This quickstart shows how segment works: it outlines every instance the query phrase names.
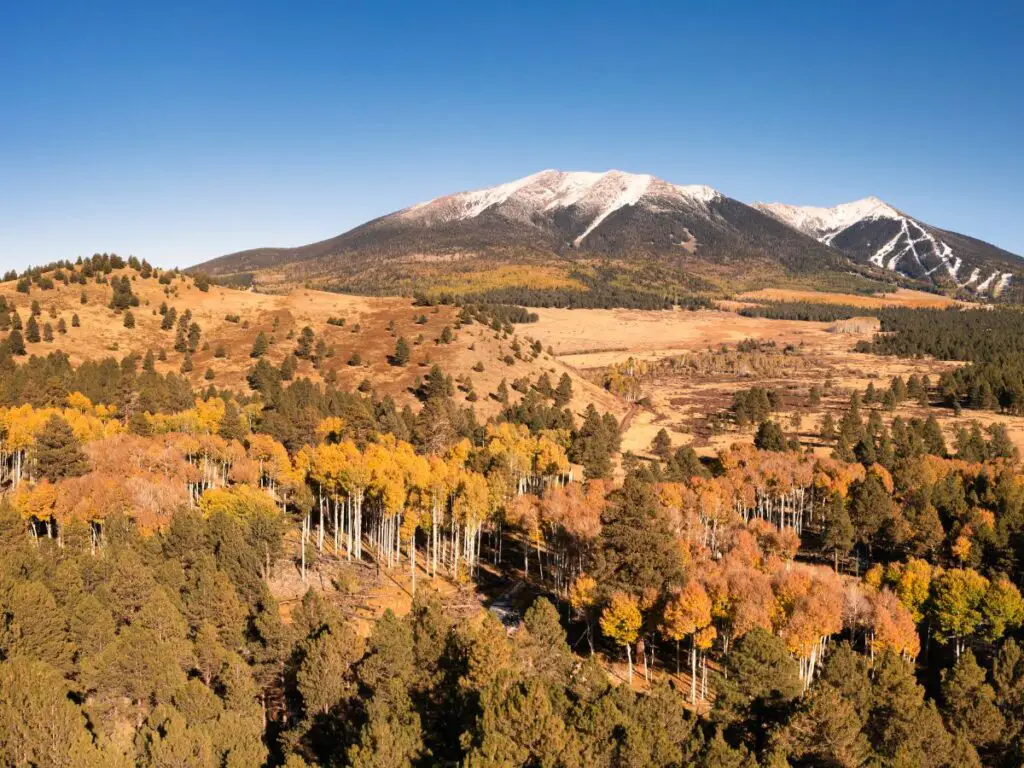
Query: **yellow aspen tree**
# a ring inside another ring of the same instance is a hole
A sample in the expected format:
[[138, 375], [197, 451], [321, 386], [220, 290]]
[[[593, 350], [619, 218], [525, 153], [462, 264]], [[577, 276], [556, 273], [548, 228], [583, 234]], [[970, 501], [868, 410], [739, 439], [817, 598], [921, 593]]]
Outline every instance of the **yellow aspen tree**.
[[642, 617], [636, 599], [632, 596], [624, 592], [616, 591], [612, 595], [600, 618], [600, 624], [602, 632], [607, 638], [617, 645], [625, 647], [628, 667], [628, 681], [632, 686], [632, 644], [636, 642], [642, 622]]
[[697, 688], [697, 634], [712, 623], [712, 603], [704, 586], [695, 580], [690, 580], [680, 592], [668, 601], [664, 610], [662, 627], [666, 635], [677, 642], [677, 674], [678, 672], [678, 644], [684, 638], [691, 637], [691, 704], [696, 704]]

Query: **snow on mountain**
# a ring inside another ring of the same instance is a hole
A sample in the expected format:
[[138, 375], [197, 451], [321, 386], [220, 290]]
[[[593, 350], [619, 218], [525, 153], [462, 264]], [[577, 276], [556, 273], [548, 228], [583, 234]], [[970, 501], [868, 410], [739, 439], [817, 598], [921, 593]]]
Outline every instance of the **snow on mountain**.
[[754, 207], [759, 209], [806, 233], [816, 237], [826, 243], [839, 232], [856, 223], [865, 219], [884, 218], [898, 219], [903, 215], [877, 197], [868, 197], [863, 199], [830, 207], [796, 206], [779, 203], [753, 203]]
[[493, 263], [538, 264], [557, 272], [568, 270], [574, 260], [588, 265], [575, 273], [594, 280], [620, 268], [646, 282], [671, 269], [693, 284], [713, 285], [732, 278], [747, 285], [781, 275], [862, 274], [876, 277], [880, 268], [946, 289], [956, 287], [991, 296], [1017, 291], [1024, 264], [1017, 256], [980, 240], [925, 224], [877, 198], [870, 197], [829, 208], [770, 204], [747, 205], [704, 185], [676, 185], [646, 174], [546, 170], [496, 186], [443, 196], [373, 219], [332, 238], [292, 248], [260, 248], [222, 256], [197, 267], [212, 274], [248, 276], [262, 269], [279, 269], [302, 281], [310, 272], [351, 290], [381, 291], [436, 280], [444, 265], [458, 260], [461, 269]]
[[[990, 274], [984, 279], [980, 279], [985, 267], [973, 266], [967, 280], [960, 279], [961, 269], [968, 260], [976, 263], [979, 255], [972, 246], [969, 253], [958, 253], [943, 236], [950, 234], [921, 223], [876, 197], [867, 198], [827, 208], [769, 203], [753, 203], [755, 208], [822, 242], [879, 267], [903, 274], [909, 277], [937, 282], [939, 278], [980, 294], [987, 292], [994, 296], [1001, 294], [1011, 282], [1014, 273], [989, 266]], [[978, 246], [999, 250], [979, 241], [970, 241]], [[966, 239], [958, 236], [959, 241], [966, 243]]]
[[587, 225], [573, 241], [577, 246], [612, 214], [626, 207], [643, 206], [651, 210], [663, 210], [666, 205], [680, 205], [692, 208], [704, 207], [721, 196], [715, 189], [702, 185], [681, 186], [667, 183], [647, 174], [634, 174], [613, 170], [602, 173], [547, 170], [498, 186], [446, 196], [418, 204], [399, 212], [397, 216], [408, 221], [436, 224], [471, 220], [490, 210], [508, 219], [526, 221], [537, 215], [572, 209]]

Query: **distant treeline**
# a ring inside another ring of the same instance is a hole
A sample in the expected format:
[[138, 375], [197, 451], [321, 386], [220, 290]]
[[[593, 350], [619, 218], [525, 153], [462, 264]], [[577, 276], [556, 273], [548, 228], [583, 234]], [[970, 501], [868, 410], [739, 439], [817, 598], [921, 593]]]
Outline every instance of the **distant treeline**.
[[784, 302], [780, 301], [767, 301], [741, 308], [738, 313], [742, 316], [786, 320], [829, 322], [867, 316], [878, 316], [881, 310], [845, 304], [820, 303], [807, 301]]
[[864, 341], [857, 343], [856, 351], [908, 358], [926, 356], [944, 360], [967, 361], [971, 364], [944, 375], [940, 383], [943, 398], [949, 405], [987, 409], [999, 409], [1012, 413], [1024, 413], [1024, 314], [1017, 309], [958, 309], [930, 310], [886, 309], [880, 313], [882, 332], [870, 342]]
[[603, 309], [622, 308], [648, 310], [669, 310], [677, 306], [691, 310], [712, 308], [712, 303], [707, 297], [697, 295], [673, 296], [649, 293], [626, 287], [607, 285], [595, 290], [544, 289], [540, 290], [515, 286], [489, 291], [478, 296], [468, 297], [475, 300], [493, 303], [507, 303], [546, 308], [593, 309]]

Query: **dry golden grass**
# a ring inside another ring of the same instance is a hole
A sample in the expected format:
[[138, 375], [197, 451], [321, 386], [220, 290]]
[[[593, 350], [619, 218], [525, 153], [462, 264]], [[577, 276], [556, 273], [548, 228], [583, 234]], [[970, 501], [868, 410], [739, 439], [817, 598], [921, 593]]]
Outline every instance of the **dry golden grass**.
[[651, 311], [620, 309], [600, 310], [538, 309], [539, 322], [530, 328], [546, 345], [550, 344], [558, 358], [579, 368], [599, 367], [630, 357], [654, 359], [677, 353], [739, 342], [745, 339], [773, 340], [780, 344], [800, 344], [812, 339], [822, 339], [831, 336], [825, 332], [831, 324], [743, 317], [731, 312], [711, 310], [689, 311]]
[[[676, 446], [691, 443], [705, 456], [734, 442], [752, 442], [753, 431], [706, 434], [707, 416], [727, 409], [736, 391], [754, 386], [777, 388], [793, 402], [805, 403], [810, 387], [831, 380], [836, 394], [814, 409], [801, 404], [801, 434], [810, 442], [826, 409], [839, 414], [852, 390], [864, 391], [870, 381], [883, 391], [894, 376], [929, 375], [933, 380], [959, 363], [891, 358], [853, 352], [856, 341], [872, 337], [871, 326], [850, 324], [852, 333], [832, 333], [834, 323], [749, 318], [719, 310], [648, 312], [636, 310], [573, 310], [539, 309], [540, 322], [531, 329], [546, 345], [551, 345], [560, 361], [586, 374], [632, 357], [651, 360], [728, 345], [747, 339], [793, 346], [804, 362], [800, 368], [770, 376], [665, 376], [644, 387], [652, 406], [635, 412], [623, 437], [623, 450], [646, 455], [657, 432], [664, 427]], [[757, 292], [760, 297], [799, 299], [828, 296], [836, 303], [864, 306], [883, 301], [900, 302], [902, 306], [944, 306], [953, 302], [930, 294], [902, 290], [887, 298], [791, 291]], [[946, 410], [933, 409], [951, 440], [954, 427], [975, 419], [985, 426], [994, 422], [1005, 423], [1014, 442], [1024, 453], [1024, 418], [985, 412], [965, 411], [959, 419]], [[903, 417], [928, 414], [910, 403], [896, 410]], [[779, 415], [788, 432], [794, 432], [787, 424], [789, 412]]]
[[[202, 330], [201, 349], [192, 355], [194, 368], [189, 378], [197, 388], [206, 385], [204, 374], [209, 367], [214, 373], [214, 386], [241, 388], [254, 361], [249, 356], [255, 338], [261, 330], [273, 341], [266, 358], [276, 366], [295, 349], [295, 337], [307, 325], [335, 351], [318, 372], [308, 361], [299, 361], [297, 374], [319, 382], [332, 370], [340, 385], [353, 390], [367, 378], [381, 396], [392, 395], [400, 405], [415, 400], [411, 392], [417, 378], [425, 375], [436, 362], [451, 376], [470, 375], [479, 399], [474, 405], [483, 418], [497, 412], [500, 406], [489, 396], [501, 382], [525, 376], [534, 379], [546, 371], [554, 383], [567, 371], [574, 381], [573, 409], [581, 413], [590, 403], [621, 416], [627, 408], [618, 399], [579, 376], [574, 369], [544, 353], [532, 361], [514, 358], [511, 366], [502, 361], [511, 353], [512, 338], [495, 338], [495, 332], [476, 322], [454, 332], [455, 340], [447, 345], [435, 343], [445, 325], [454, 327], [458, 310], [452, 306], [416, 307], [406, 298], [369, 298], [302, 289], [282, 294], [265, 294], [213, 286], [203, 293], [187, 278], [173, 281], [170, 297], [156, 280], [136, 277], [132, 287], [141, 304], [132, 310], [137, 325], [131, 329], [123, 327], [123, 315], [109, 309], [111, 287], [90, 282], [85, 288], [87, 304], [80, 304], [81, 285], [59, 285], [45, 292], [34, 287], [30, 295], [18, 293], [13, 282], [0, 283], [0, 294], [15, 304], [24, 322], [28, 320], [33, 299], [41, 304], [40, 326], [48, 322], [54, 327], [54, 342], [27, 343], [29, 354], [44, 355], [56, 349], [67, 353], [73, 362], [164, 350], [168, 360], [156, 363], [159, 372], [178, 371], [184, 355], [174, 351], [174, 331], [161, 331], [158, 308], [164, 300], [180, 314], [189, 309]], [[412, 345], [411, 362], [405, 367], [392, 367], [387, 361], [401, 335]], [[534, 325], [515, 326], [524, 351], [535, 331]], [[58, 318], [64, 318], [68, 334], [56, 333]], [[328, 324], [328, 318], [345, 318], [345, 327]], [[73, 313], [81, 319], [81, 328], [70, 327]], [[213, 356], [219, 346], [228, 353], [223, 359]], [[362, 359], [360, 365], [349, 365], [354, 353]], [[240, 323], [228, 322], [227, 315], [239, 315]], [[422, 315], [428, 319], [424, 325], [415, 322]], [[481, 363], [484, 371], [472, 370]], [[58, 317], [49, 315], [52, 306]]]
[[892, 306], [915, 308], [942, 308], [963, 303], [950, 298], [930, 293], [901, 288], [891, 293], [872, 296], [821, 292], [792, 289], [765, 289], [744, 293], [737, 296], [738, 301], [774, 301], [789, 302], [804, 301], [818, 303], [850, 305], [867, 308], [878, 308]]

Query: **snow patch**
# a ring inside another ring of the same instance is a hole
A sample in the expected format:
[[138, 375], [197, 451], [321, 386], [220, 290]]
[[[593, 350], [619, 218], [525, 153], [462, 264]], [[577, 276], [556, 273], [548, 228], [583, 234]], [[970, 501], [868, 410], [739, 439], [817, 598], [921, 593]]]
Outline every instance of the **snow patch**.
[[810, 234], [827, 244], [842, 231], [863, 220], [884, 218], [899, 219], [904, 217], [897, 210], [878, 198], [873, 196], [831, 207], [796, 206], [777, 203], [754, 203], [754, 207], [805, 233]]
[[610, 215], [622, 207], [636, 205], [649, 188], [653, 178], [649, 176], [633, 176], [631, 177], [623, 177], [621, 186], [618, 195], [605, 205], [582, 234], [573, 241], [577, 246]]
[[994, 272], [977, 285], [976, 291], [980, 293], [985, 291], [989, 288], [992, 283], [1000, 273], [998, 271]]

